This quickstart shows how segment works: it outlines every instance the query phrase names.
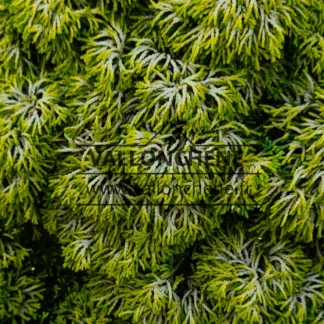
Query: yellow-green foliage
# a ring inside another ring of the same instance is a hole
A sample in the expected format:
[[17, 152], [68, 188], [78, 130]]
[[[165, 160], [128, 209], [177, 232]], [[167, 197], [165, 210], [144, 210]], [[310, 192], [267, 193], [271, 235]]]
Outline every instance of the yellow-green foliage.
[[265, 323], [318, 324], [324, 322], [324, 98], [324, 3], [318, 0], [1, 0], [0, 5], [0, 323], [87, 323], [200, 324]]

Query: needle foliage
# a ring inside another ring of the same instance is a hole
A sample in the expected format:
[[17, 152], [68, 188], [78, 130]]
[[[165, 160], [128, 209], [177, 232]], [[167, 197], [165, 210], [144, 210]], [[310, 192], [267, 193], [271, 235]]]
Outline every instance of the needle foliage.
[[324, 5], [320, 0], [0, 0], [0, 323], [97, 324], [112, 323], [179, 324], [260, 324], [265, 323], [324, 324]]

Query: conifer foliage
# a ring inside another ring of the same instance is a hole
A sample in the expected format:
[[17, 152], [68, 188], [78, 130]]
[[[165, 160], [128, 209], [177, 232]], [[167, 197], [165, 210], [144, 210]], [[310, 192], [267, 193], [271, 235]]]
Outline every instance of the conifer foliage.
[[324, 3], [319, 0], [0, 0], [0, 323], [102, 324], [107, 323], [185, 324], [234, 323], [324, 323]]

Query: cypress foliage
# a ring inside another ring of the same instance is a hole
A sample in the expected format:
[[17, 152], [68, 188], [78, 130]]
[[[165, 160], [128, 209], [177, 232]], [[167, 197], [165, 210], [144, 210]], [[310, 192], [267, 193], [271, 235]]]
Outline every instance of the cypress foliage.
[[194, 324], [225, 323], [324, 323], [324, 3], [317, 0], [0, 0], [0, 323], [100, 323]]

